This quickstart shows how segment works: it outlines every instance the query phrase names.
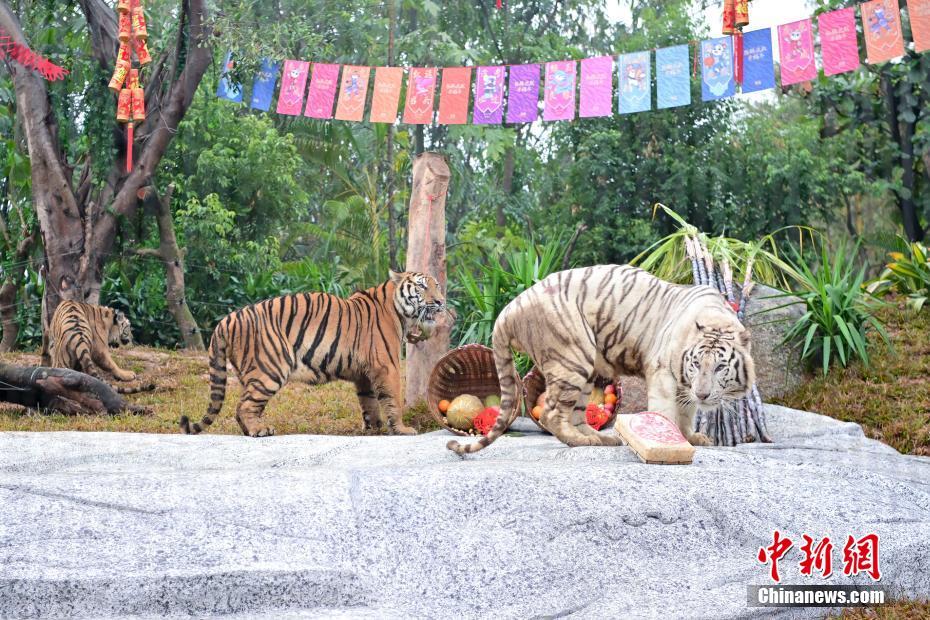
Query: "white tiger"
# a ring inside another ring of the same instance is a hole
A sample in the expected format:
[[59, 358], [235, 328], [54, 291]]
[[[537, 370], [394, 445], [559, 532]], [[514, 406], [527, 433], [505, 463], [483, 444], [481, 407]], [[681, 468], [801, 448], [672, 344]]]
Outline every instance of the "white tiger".
[[750, 355], [750, 334], [720, 293], [708, 286], [673, 285], [631, 266], [603, 265], [564, 271], [552, 274], [519, 295], [504, 308], [493, 327], [493, 351], [502, 391], [501, 414], [489, 435], [469, 445], [452, 440], [446, 446], [460, 455], [484, 449], [505, 431], [517, 400], [517, 377], [511, 348], [527, 353], [545, 377], [547, 389], [541, 424], [569, 446], [620, 444], [619, 437], [596, 432], [586, 423], [584, 412], [596, 376], [640, 375], [647, 381], [648, 409], [667, 415], [693, 445], [709, 445], [709, 438], [693, 429], [696, 410], [711, 409], [746, 396], [755, 380], [753, 360]]

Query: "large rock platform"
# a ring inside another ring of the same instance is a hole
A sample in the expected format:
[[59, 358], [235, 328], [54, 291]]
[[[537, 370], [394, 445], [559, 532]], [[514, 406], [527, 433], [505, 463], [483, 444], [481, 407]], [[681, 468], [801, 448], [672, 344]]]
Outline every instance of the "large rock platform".
[[[626, 448], [567, 448], [552, 437], [531, 432], [504, 437], [484, 451], [462, 460], [443, 447], [451, 435], [442, 431], [415, 437], [290, 436], [259, 439], [217, 435], [185, 436], [103, 433], [0, 433], [0, 617], [201, 617], [221, 613], [243, 618], [364, 617], [500, 618], [577, 617], [735, 618], [772, 615], [772, 610], [746, 607], [746, 584], [768, 584], [768, 568], [755, 559], [760, 546], [769, 545], [775, 528], [799, 542], [780, 565], [783, 583], [851, 583], [842, 573], [842, 547], [847, 535], [880, 534], [881, 583], [903, 597], [930, 596], [930, 458], [908, 457], [863, 436], [860, 427], [808, 413], [769, 406], [769, 425], [777, 444], [698, 449], [693, 466], [645, 466]], [[834, 540], [834, 577], [827, 581], [798, 575], [801, 533]], [[793, 609], [788, 616], [821, 617], [823, 609]]]

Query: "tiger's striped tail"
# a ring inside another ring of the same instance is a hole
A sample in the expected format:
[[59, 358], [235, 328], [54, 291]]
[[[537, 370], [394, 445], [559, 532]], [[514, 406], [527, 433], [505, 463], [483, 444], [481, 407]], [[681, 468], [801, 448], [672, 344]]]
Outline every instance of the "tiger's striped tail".
[[220, 323], [215, 330], [211, 339], [209, 353], [210, 379], [210, 401], [206, 415], [199, 422], [191, 423], [189, 417], [185, 415], [181, 417], [180, 424], [182, 431], [186, 434], [199, 434], [207, 427], [211, 425], [221, 410], [225, 399], [227, 376], [226, 366], [227, 356], [226, 348], [227, 344], [224, 323]]
[[506, 321], [499, 318], [492, 337], [492, 345], [496, 367], [501, 388], [501, 398], [500, 413], [494, 426], [486, 436], [481, 438], [476, 442], [464, 445], [455, 440], [447, 442], [447, 448], [461, 456], [479, 451], [485, 448], [506, 432], [514, 418], [520, 399], [519, 391], [520, 381], [514, 363], [513, 355], [510, 348], [510, 337], [507, 332]]

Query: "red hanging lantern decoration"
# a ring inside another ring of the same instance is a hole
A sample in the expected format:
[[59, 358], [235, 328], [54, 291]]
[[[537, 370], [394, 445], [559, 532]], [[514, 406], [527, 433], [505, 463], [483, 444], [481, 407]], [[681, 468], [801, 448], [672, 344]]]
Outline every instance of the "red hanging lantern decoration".
[[147, 47], [147, 29], [142, 0], [117, 0], [118, 21], [119, 25], [118, 37], [121, 42], [113, 75], [108, 86], [118, 94], [116, 120], [121, 123], [126, 123], [126, 172], [130, 173], [133, 168], [134, 124], [146, 120], [144, 91], [140, 84], [139, 69], [132, 67], [132, 55], [133, 51], [140, 65], [148, 64], [152, 60]]
[[749, 15], [748, 0], [724, 0], [723, 11], [723, 23], [722, 34], [727, 35], [733, 35], [734, 71], [734, 76], [736, 83], [742, 85], [743, 77], [743, 40], [742, 29], [749, 24]]

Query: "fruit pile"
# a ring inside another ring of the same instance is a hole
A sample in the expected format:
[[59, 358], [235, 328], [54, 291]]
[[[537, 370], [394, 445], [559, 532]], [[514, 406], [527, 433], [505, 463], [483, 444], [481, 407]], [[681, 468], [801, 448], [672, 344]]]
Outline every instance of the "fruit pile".
[[471, 435], [487, 435], [495, 424], [500, 413], [500, 395], [493, 394], [486, 397], [483, 401], [476, 396], [469, 394], [462, 394], [451, 400], [439, 400], [438, 409], [450, 427], [463, 431]]
[[[609, 384], [602, 389], [595, 387], [590, 395], [586, 409], [586, 420], [589, 425], [596, 430], [600, 430], [610, 419], [621, 398], [622, 390], [619, 384]], [[531, 416], [539, 422], [545, 406], [546, 392], [540, 394], [531, 410]]]

